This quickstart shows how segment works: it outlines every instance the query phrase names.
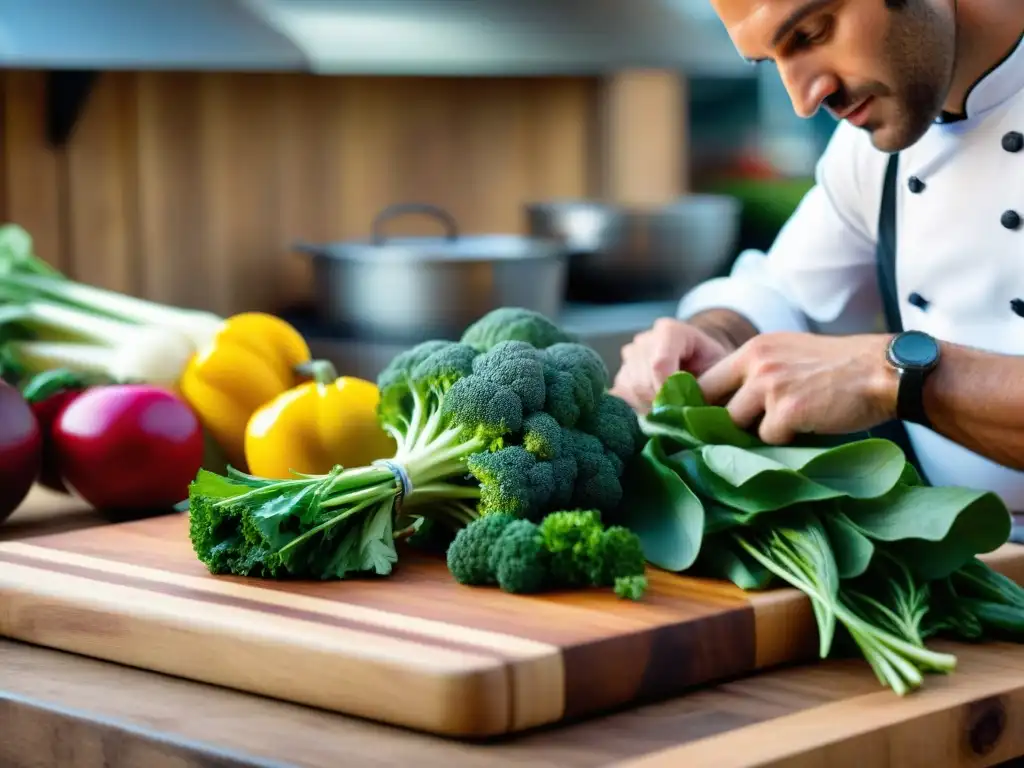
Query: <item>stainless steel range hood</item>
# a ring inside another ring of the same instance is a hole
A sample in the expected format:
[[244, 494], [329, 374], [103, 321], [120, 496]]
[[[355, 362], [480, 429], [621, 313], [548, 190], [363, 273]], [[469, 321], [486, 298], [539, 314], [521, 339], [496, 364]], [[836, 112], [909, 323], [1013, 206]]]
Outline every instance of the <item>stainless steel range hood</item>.
[[238, 0], [37, 0], [0, 0], [0, 65], [11, 68], [112, 70], [119, 69], [303, 70], [308, 68], [308, 59], [298, 47]]
[[6, 67], [60, 69], [164, 69], [304, 71], [331, 74], [541, 75], [602, 73], [626, 67], [647, 66], [676, 69], [694, 74], [753, 74], [738, 55], [705, 0], [39, 0], [0, 0], [0, 63]]

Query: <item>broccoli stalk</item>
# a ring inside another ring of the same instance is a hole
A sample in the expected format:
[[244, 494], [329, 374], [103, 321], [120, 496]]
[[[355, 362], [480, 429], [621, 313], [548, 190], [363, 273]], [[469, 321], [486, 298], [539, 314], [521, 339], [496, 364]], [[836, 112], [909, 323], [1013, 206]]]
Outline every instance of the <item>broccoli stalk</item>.
[[[538, 318], [537, 347], [528, 341], [530, 312], [499, 310], [466, 332], [476, 343], [430, 340], [398, 354], [378, 377], [380, 426], [397, 442], [394, 456], [366, 467], [336, 468], [327, 474], [269, 481], [231, 470], [224, 476], [202, 471], [190, 487], [191, 538], [197, 555], [212, 572], [271, 577], [340, 578], [359, 573], [389, 574], [397, 559], [396, 538], [413, 537], [427, 524], [458, 532], [482, 516], [501, 514], [514, 519], [539, 520], [548, 512], [571, 505], [610, 512], [622, 501], [620, 478], [626, 461], [643, 445], [638, 421], [630, 409], [607, 392], [609, 375], [598, 355], [583, 345], [565, 340]], [[511, 318], [508, 333], [516, 338], [500, 338], [502, 317]]]

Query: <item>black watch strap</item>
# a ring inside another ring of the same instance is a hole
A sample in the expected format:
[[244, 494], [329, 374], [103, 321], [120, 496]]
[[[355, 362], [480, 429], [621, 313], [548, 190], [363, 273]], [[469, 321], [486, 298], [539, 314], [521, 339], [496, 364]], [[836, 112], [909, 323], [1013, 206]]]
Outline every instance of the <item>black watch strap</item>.
[[898, 419], [930, 428], [931, 424], [926, 414], [923, 401], [924, 385], [928, 371], [910, 368], [905, 368], [900, 371], [897, 399], [896, 415]]
[[895, 368], [899, 375], [897, 394], [896, 415], [898, 420], [921, 425], [930, 428], [931, 424], [924, 409], [924, 387], [926, 379], [936, 367], [939, 361], [940, 353], [937, 341], [926, 333], [911, 330], [899, 333], [891, 340], [887, 353], [889, 363]]

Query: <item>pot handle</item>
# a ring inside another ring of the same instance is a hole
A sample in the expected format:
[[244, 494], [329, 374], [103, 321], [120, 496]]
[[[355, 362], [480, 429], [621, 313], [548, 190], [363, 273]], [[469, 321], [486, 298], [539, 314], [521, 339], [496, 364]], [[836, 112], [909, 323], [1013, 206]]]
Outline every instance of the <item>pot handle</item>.
[[459, 235], [457, 223], [452, 215], [443, 209], [429, 204], [417, 203], [402, 203], [389, 206], [376, 215], [371, 226], [371, 241], [375, 246], [384, 244], [386, 237], [383, 232], [383, 225], [388, 221], [399, 216], [412, 213], [417, 213], [429, 216], [436, 219], [442, 223], [445, 229], [445, 238], [450, 241], [455, 241]]

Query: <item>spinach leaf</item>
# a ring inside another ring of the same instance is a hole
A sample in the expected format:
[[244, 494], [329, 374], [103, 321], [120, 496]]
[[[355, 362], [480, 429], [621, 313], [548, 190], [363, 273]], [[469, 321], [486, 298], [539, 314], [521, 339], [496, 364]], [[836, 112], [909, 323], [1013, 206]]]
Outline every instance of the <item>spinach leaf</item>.
[[831, 448], [814, 448], [783, 446], [768, 446], [749, 449], [749, 453], [775, 462], [783, 468], [787, 468], [818, 484], [838, 491], [843, 495], [858, 498], [876, 498], [889, 492], [896, 486], [904, 472], [907, 462], [902, 450], [893, 442], [872, 438]]
[[682, 415], [688, 430], [698, 441], [704, 444], [719, 444], [728, 445], [745, 448], [763, 444], [751, 434], [737, 427], [731, 418], [727, 409], [716, 406], [684, 408]]
[[704, 540], [699, 557], [693, 568], [695, 574], [717, 579], [730, 581], [742, 590], [763, 590], [770, 586], [776, 577], [770, 570], [753, 558], [729, 536], [708, 536]]
[[875, 553], [874, 545], [834, 504], [827, 514], [823, 514], [821, 518], [830, 539], [841, 579], [852, 579], [863, 575], [867, 570]]
[[707, 405], [696, 378], [690, 373], [681, 371], [670, 375], [658, 392], [652, 404], [652, 410], [658, 410], [666, 406], [670, 407], [681, 408]]
[[651, 438], [642, 451], [627, 467], [623, 478], [624, 498], [628, 499], [628, 526], [640, 539], [646, 559], [654, 565], [670, 571], [683, 571], [692, 566], [701, 548], [705, 518], [703, 505], [687, 484], [667, 462], [667, 456], [658, 438]]
[[746, 524], [754, 517], [747, 513], [727, 507], [705, 497], [702, 501], [705, 509], [705, 535], [716, 534]]
[[943, 579], [962, 567], [976, 555], [995, 550], [1009, 539], [1012, 519], [1004, 503], [996, 494], [963, 487], [899, 486], [882, 498], [871, 500], [843, 500], [843, 513], [866, 537], [888, 544], [887, 549], [906, 563], [916, 576], [925, 580]]
[[670, 406], [666, 406], [639, 417], [639, 422], [642, 432], [649, 438], [660, 438], [672, 444], [687, 448], [697, 448], [701, 443], [688, 431], [682, 409]]
[[678, 464], [700, 493], [727, 507], [752, 515], [780, 510], [800, 503], [832, 499], [843, 495], [838, 491], [820, 485], [779, 463], [750, 451], [732, 446], [704, 446], [698, 451], [675, 455], [681, 459]]

